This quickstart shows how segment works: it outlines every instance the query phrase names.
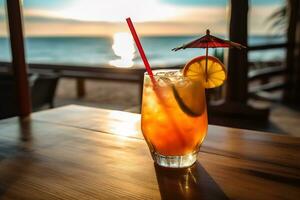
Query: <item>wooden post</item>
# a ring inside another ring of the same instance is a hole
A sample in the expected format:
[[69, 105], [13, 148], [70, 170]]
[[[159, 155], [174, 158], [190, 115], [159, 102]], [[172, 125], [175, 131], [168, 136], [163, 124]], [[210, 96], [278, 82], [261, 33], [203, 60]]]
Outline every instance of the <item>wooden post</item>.
[[77, 98], [82, 98], [84, 97], [86, 93], [85, 86], [85, 80], [82, 78], [77, 78], [76, 80], [76, 84]]
[[[233, 48], [229, 50], [228, 61], [227, 65], [228, 67], [227, 93], [226, 97], [226, 101], [231, 102], [237, 102], [242, 104], [246, 104], [248, 96], [248, 80], [247, 82], [248, 67], [247, 50], [239, 50]], [[231, 0], [231, 12], [230, 19], [229, 36], [230, 40], [241, 44], [247, 47], [248, 30], [247, 32], [248, 16], [248, 0]]]
[[287, 86], [284, 91], [284, 96], [283, 101], [288, 104], [293, 105], [299, 105], [300, 97], [300, 61], [300, 46], [299, 48], [300, 42], [300, 4], [299, 0], [288, 0], [289, 20], [287, 36], [288, 44], [286, 59], [286, 63], [287, 73], [286, 80]]
[[18, 0], [6, 0], [9, 26], [12, 57], [12, 64], [16, 83], [16, 87], [17, 99], [19, 110], [19, 117], [25, 117], [31, 114], [31, 102], [29, 86], [28, 79], [27, 70], [27, 66], [25, 61], [24, 44], [23, 32], [22, 23], [22, 19], [20, 1]]
[[[269, 109], [257, 109], [247, 104], [248, 94], [248, 67], [247, 50], [240, 50], [232, 48], [233, 49], [229, 49], [228, 62], [227, 64], [228, 68], [227, 83], [225, 103], [217, 106], [208, 106], [209, 116], [209, 122], [221, 125], [238, 127], [243, 128], [254, 128], [265, 127], [267, 123], [269, 113]], [[230, 40], [241, 44], [247, 47], [247, 41], [248, 35], [247, 31], [248, 21], [248, 0], [231, 0], [231, 6], [230, 25], [229, 32]]]

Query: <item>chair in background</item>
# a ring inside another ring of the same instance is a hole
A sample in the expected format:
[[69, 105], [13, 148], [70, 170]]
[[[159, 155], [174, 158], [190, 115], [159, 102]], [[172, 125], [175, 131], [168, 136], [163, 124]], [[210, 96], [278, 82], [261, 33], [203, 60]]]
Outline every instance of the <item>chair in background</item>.
[[[54, 99], [55, 93], [59, 78], [59, 76], [54, 74], [29, 74], [29, 81], [31, 93], [32, 107], [34, 111], [36, 111], [46, 106], [50, 108], [54, 108]], [[18, 108], [16, 98], [16, 94], [15, 89], [16, 87], [13, 75], [3, 74], [0, 77], [0, 119], [16, 116], [18, 112]]]
[[32, 105], [33, 111], [39, 110], [41, 108], [45, 106], [49, 106], [49, 108], [53, 108], [54, 106], [54, 98], [59, 78], [60, 77], [54, 74], [48, 74], [46, 75], [38, 74], [34, 81], [33, 80], [33, 84], [31, 87], [31, 93]]

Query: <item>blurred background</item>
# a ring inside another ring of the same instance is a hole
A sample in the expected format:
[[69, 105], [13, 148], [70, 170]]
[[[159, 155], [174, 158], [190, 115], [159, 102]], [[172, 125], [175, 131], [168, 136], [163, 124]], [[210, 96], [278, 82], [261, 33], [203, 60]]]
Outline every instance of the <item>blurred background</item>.
[[[54, 0], [50, 1], [30, 0], [23, 0], [22, 5], [25, 51], [25, 57], [30, 69], [29, 79], [34, 111], [71, 104], [76, 104], [134, 112], [138, 113], [140, 109], [142, 76], [144, 67], [132, 39], [125, 21], [125, 17], [131, 17], [135, 24], [150, 63], [153, 68], [179, 68], [194, 57], [205, 54], [203, 49], [187, 49], [183, 51], [171, 52], [172, 48], [182, 45], [205, 34], [206, 29], [210, 29], [212, 34], [225, 39], [230, 39], [248, 46], [247, 51], [243, 52], [244, 57], [228, 58], [229, 50], [217, 49], [210, 49], [209, 54], [216, 56], [230, 69], [228, 77], [245, 76], [235, 83], [245, 85], [243, 91], [236, 91], [233, 86], [235, 79], [230, 78], [229, 82], [221, 88], [207, 91], [210, 115], [210, 123], [229, 126], [271, 131], [281, 134], [300, 135], [297, 125], [300, 121], [299, 106], [299, 96], [289, 94], [289, 88], [295, 91], [299, 78], [299, 53], [292, 56], [293, 49], [288, 52], [291, 43], [295, 46], [299, 40], [299, 16], [292, 5], [298, 1], [289, 0], [255, 0], [243, 1], [234, 8], [232, 4], [238, 4], [233, 0], [130, 0], [126, 1], [118, 0], [103, 1], [95, 0]], [[5, 0], [0, 0], [0, 72], [8, 74], [12, 71], [10, 64], [12, 58], [8, 24], [8, 19]], [[2, 99], [8, 94], [7, 77], [3, 76], [0, 83]], [[2, 105], [2, 118], [16, 115], [16, 111], [5, 111]], [[246, 26], [246, 32], [240, 33], [239, 27], [233, 24], [238, 21]], [[239, 8], [247, 15], [239, 19], [234, 15]], [[243, 66], [233, 66], [233, 59], [240, 60]], [[291, 72], [297, 72], [298, 76], [291, 83]], [[289, 68], [288, 62], [298, 63]], [[234, 68], [244, 68], [243, 72], [234, 70]]]

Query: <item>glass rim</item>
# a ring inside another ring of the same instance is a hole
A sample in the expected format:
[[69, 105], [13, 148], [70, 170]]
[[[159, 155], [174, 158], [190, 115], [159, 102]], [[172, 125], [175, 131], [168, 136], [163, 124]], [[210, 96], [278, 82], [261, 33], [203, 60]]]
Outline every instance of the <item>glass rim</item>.
[[[155, 74], [155, 73], [162, 72], [172, 72], [172, 71], [174, 72], [182, 70], [183, 69], [178, 68], [174, 69], [169, 69], [165, 68], [167, 69], [156, 69], [152, 70], [154, 78], [155, 77], [163, 77], [164, 75]], [[148, 71], [144, 72], [144, 76], [149, 76], [148, 72], [146, 72]], [[183, 76], [181, 75], [175, 75], [178, 76]]]

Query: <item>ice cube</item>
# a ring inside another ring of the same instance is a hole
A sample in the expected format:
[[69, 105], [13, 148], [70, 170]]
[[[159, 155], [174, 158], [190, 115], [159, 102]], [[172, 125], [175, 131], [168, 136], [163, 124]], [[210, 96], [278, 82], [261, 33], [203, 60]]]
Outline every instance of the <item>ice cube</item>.
[[168, 78], [163, 76], [159, 76], [161, 77], [158, 77], [157, 81], [159, 86], [162, 87], [166, 86], [171, 84], [173, 82]]
[[155, 75], [160, 83], [161, 86], [167, 84], [178, 84], [183, 85], [188, 84], [185, 82], [189, 80], [187, 78], [183, 76], [182, 72], [178, 70], [171, 70], [169, 71], [159, 71], [155, 73]]

